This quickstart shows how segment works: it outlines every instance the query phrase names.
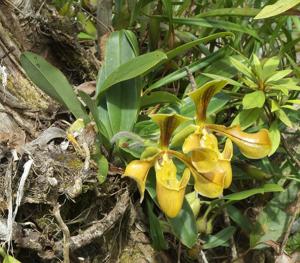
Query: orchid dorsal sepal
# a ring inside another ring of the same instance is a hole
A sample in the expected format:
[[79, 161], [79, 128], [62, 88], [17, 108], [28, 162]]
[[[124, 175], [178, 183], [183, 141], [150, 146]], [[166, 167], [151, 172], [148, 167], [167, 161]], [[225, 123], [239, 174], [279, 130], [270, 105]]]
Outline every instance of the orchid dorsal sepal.
[[213, 131], [217, 132], [227, 137], [233, 141], [238, 147], [243, 155], [251, 159], [259, 159], [267, 156], [271, 150], [272, 146], [268, 130], [262, 129], [255, 133], [246, 133], [241, 130], [240, 126], [226, 127], [222, 125], [212, 124], [207, 124], [206, 127]]
[[206, 83], [202, 86], [196, 90], [188, 94], [188, 95], [193, 101], [196, 107], [196, 120], [197, 124], [200, 124], [206, 121], [206, 114], [208, 105], [212, 97], [219, 92], [228, 84], [228, 80], [213, 80]]
[[173, 114], [154, 114], [150, 116], [153, 121], [159, 126], [160, 130], [160, 147], [163, 149], [167, 149], [172, 135], [176, 128], [182, 124], [183, 123], [189, 120], [189, 118], [183, 116], [175, 113], [171, 113]]

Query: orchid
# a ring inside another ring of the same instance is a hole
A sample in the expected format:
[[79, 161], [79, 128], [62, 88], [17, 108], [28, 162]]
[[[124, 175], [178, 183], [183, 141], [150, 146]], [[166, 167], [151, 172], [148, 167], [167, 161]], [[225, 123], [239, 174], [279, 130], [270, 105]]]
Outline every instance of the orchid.
[[[222, 125], [210, 124], [206, 122], [206, 114], [208, 105], [212, 97], [228, 84], [225, 80], [213, 80], [208, 82], [198, 89], [188, 94], [193, 101], [196, 107], [196, 125], [194, 125], [194, 132], [185, 139], [182, 149], [185, 154], [190, 154], [191, 161], [198, 173], [194, 173], [195, 185], [195, 190], [202, 195], [210, 198], [221, 197], [224, 188], [228, 188], [232, 180], [232, 171], [230, 162], [233, 154], [233, 147], [232, 142], [236, 143], [242, 154], [248, 158], [257, 159], [267, 156], [271, 150], [271, 141], [267, 130], [263, 129], [255, 133], [248, 133], [241, 131], [240, 126], [226, 127]], [[223, 152], [221, 153], [218, 148], [218, 141], [213, 132], [216, 132], [227, 137]]]
[[176, 114], [156, 114], [151, 116], [152, 120], [157, 123], [160, 128], [160, 140], [156, 147], [148, 147], [142, 155], [140, 160], [134, 160], [127, 165], [124, 175], [134, 179], [137, 183], [141, 198], [143, 201], [146, 184], [147, 176], [151, 167], [155, 167], [156, 177], [156, 188], [158, 204], [163, 212], [169, 217], [175, 217], [181, 209], [185, 194], [185, 190], [190, 178], [190, 169], [186, 167], [180, 179], [177, 179], [177, 169], [171, 157], [176, 157], [182, 161], [186, 161], [184, 157], [181, 153], [173, 151], [168, 148], [170, 138], [176, 128], [188, 119], [184, 117]]
[[[190, 125], [193, 131], [188, 134], [184, 134], [184, 141], [182, 144], [182, 152], [171, 149], [170, 144], [170, 140], [175, 130], [182, 124], [188, 120], [187, 118], [177, 114], [155, 114], [150, 117], [160, 127], [160, 138], [156, 145], [147, 148], [141, 156], [140, 160], [135, 160], [129, 163], [125, 170], [124, 176], [128, 176], [136, 181], [141, 197], [143, 201], [146, 184], [148, 174], [151, 168], [154, 167], [156, 176], [156, 190], [158, 203], [162, 211], [169, 217], [176, 217], [180, 211], [183, 203], [186, 188], [191, 174], [194, 179], [194, 187], [197, 193], [208, 198], [215, 198], [221, 196], [224, 190], [230, 186], [232, 181], [232, 174], [231, 161], [233, 154], [233, 142], [238, 146], [242, 154], [249, 158], [257, 159], [268, 155], [271, 149], [271, 143], [267, 129], [263, 129], [255, 133], [248, 133], [241, 131], [240, 126], [228, 127], [206, 122], [206, 114], [208, 105], [212, 97], [224, 87], [226, 86], [227, 82], [223, 80], [215, 80], [207, 83], [196, 90], [188, 94], [194, 102], [196, 109], [195, 124]], [[223, 151], [219, 151], [218, 140], [214, 133], [215, 132], [227, 137]], [[186, 167], [179, 178], [177, 176], [177, 168], [172, 158], [175, 158], [182, 162]]]

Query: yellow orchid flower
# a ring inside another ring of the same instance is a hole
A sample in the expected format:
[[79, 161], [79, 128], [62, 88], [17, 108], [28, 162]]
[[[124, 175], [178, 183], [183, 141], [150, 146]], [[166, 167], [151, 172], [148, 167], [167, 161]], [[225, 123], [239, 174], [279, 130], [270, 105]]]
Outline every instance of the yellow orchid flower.
[[[141, 156], [147, 156], [145, 159], [139, 160], [135, 160], [129, 163], [126, 168], [123, 176], [128, 176], [136, 181], [141, 197], [141, 201], [143, 200], [147, 176], [150, 168], [154, 166], [156, 174], [156, 190], [158, 203], [162, 211], [169, 217], [173, 218], [180, 212], [183, 202], [185, 193], [185, 189], [188, 183], [190, 176], [190, 170], [186, 167], [180, 180], [177, 179], [177, 169], [172, 159], [172, 152], [168, 150], [168, 146], [170, 138], [174, 130], [182, 123], [188, 119], [176, 114], [157, 114], [152, 116], [151, 115], [152, 120], [157, 123], [160, 128], [160, 142], [155, 151], [152, 146], [145, 154]], [[149, 157], [148, 152], [153, 153], [153, 155]]]
[[184, 171], [182, 176], [180, 180], [177, 179], [176, 176], [177, 169], [173, 162], [168, 156], [168, 154], [164, 154], [161, 161], [156, 162], [155, 166], [156, 176], [156, 187], [157, 199], [161, 209], [167, 216], [173, 218], [178, 214], [181, 209], [183, 202], [185, 194], [185, 189], [188, 183], [190, 176], [190, 170], [186, 168]]
[[[195, 131], [186, 138], [183, 144], [182, 149], [185, 154], [191, 153], [191, 162], [198, 173], [193, 173], [195, 181], [195, 188], [201, 195], [212, 198], [220, 196], [225, 188], [230, 186], [232, 179], [232, 171], [230, 162], [232, 157], [233, 151], [232, 141], [238, 146], [242, 154], [249, 158], [256, 159], [266, 157], [271, 149], [271, 141], [267, 130], [263, 129], [256, 133], [248, 133], [241, 131], [240, 126], [230, 127], [228, 128], [224, 126], [215, 124], [206, 124], [206, 116], [207, 108], [211, 98], [225, 86], [227, 82], [223, 80], [214, 80], [207, 83], [198, 89], [189, 94], [196, 107], [196, 121], [197, 127]], [[218, 141], [214, 134], [209, 132], [215, 132], [228, 137], [225, 144], [224, 151], [220, 154], [218, 147]]]
[[[219, 152], [217, 138], [211, 133], [207, 133], [204, 129], [204, 135], [196, 134], [191, 134], [190, 136], [191, 138], [186, 140], [183, 146], [185, 153], [191, 152], [191, 161], [198, 173], [193, 173], [195, 181], [195, 188], [197, 192], [204, 196], [212, 198], [219, 197], [222, 193], [224, 188], [228, 188], [230, 186], [232, 179], [232, 171], [230, 161], [232, 157], [233, 148], [232, 143], [230, 139], [227, 140], [223, 152]], [[190, 146], [189, 144], [193, 142], [192, 140], [196, 135], [198, 138], [193, 140], [199, 143], [196, 145]]]

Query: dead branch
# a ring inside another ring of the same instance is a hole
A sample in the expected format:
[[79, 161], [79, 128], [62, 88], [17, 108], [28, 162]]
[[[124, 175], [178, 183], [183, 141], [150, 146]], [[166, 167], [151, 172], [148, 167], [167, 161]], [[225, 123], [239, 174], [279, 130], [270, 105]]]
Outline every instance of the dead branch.
[[[51, 242], [47, 241], [43, 235], [39, 232], [35, 230], [29, 229], [23, 229], [23, 236], [19, 236], [14, 240], [17, 246], [20, 247], [30, 249], [36, 251], [42, 258], [47, 259], [52, 259], [56, 257], [61, 257], [63, 254], [65, 259], [69, 257], [67, 250], [72, 252], [85, 246], [90, 244], [96, 239], [100, 238], [118, 222], [123, 216], [129, 207], [130, 202], [129, 192], [127, 188], [124, 193], [120, 197], [115, 206], [107, 216], [100, 220], [94, 222], [92, 226], [84, 230], [79, 234], [75, 236], [69, 236], [68, 229], [61, 217], [59, 210], [59, 206], [54, 206], [53, 213], [62, 230], [64, 234], [64, 241]], [[51, 246], [52, 251], [48, 251]]]
[[55, 217], [57, 221], [59, 226], [61, 229], [63, 233], [63, 251], [64, 263], [70, 263], [70, 232], [67, 226], [63, 220], [60, 213], [60, 204], [58, 203], [56, 203], [53, 208], [53, 214]]

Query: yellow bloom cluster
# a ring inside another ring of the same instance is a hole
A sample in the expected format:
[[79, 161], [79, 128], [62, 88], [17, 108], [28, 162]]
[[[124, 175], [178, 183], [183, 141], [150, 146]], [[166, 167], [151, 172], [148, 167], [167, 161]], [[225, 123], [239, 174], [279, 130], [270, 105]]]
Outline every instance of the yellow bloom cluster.
[[[231, 159], [233, 154], [233, 142], [238, 146], [242, 154], [248, 158], [257, 159], [268, 155], [271, 149], [271, 143], [268, 131], [263, 129], [255, 133], [248, 133], [241, 131], [240, 126], [228, 127], [220, 125], [206, 123], [206, 111], [211, 98], [225, 86], [227, 82], [223, 80], [215, 80], [207, 83], [203, 86], [189, 94], [196, 107], [196, 115], [194, 128], [193, 132], [186, 137], [182, 145], [182, 152], [172, 150], [169, 146], [171, 137], [176, 128], [189, 119], [176, 114], [156, 114], [151, 116], [152, 120], [160, 126], [160, 141], [155, 149], [145, 150], [153, 154], [143, 154], [140, 160], [134, 160], [127, 165], [124, 175], [130, 177], [136, 181], [141, 195], [141, 201], [143, 200], [147, 177], [150, 168], [154, 166], [156, 177], [156, 190], [158, 203], [162, 211], [169, 217], [176, 217], [180, 211], [183, 203], [186, 187], [192, 174], [194, 181], [194, 187], [197, 192], [205, 197], [214, 198], [219, 197], [224, 192], [222, 191], [230, 186], [232, 179]], [[180, 179], [177, 178], [177, 169], [172, 159], [174, 157], [182, 162], [186, 167]], [[226, 143], [222, 152], [219, 151], [217, 138], [212, 132], [216, 132], [227, 137]]]

